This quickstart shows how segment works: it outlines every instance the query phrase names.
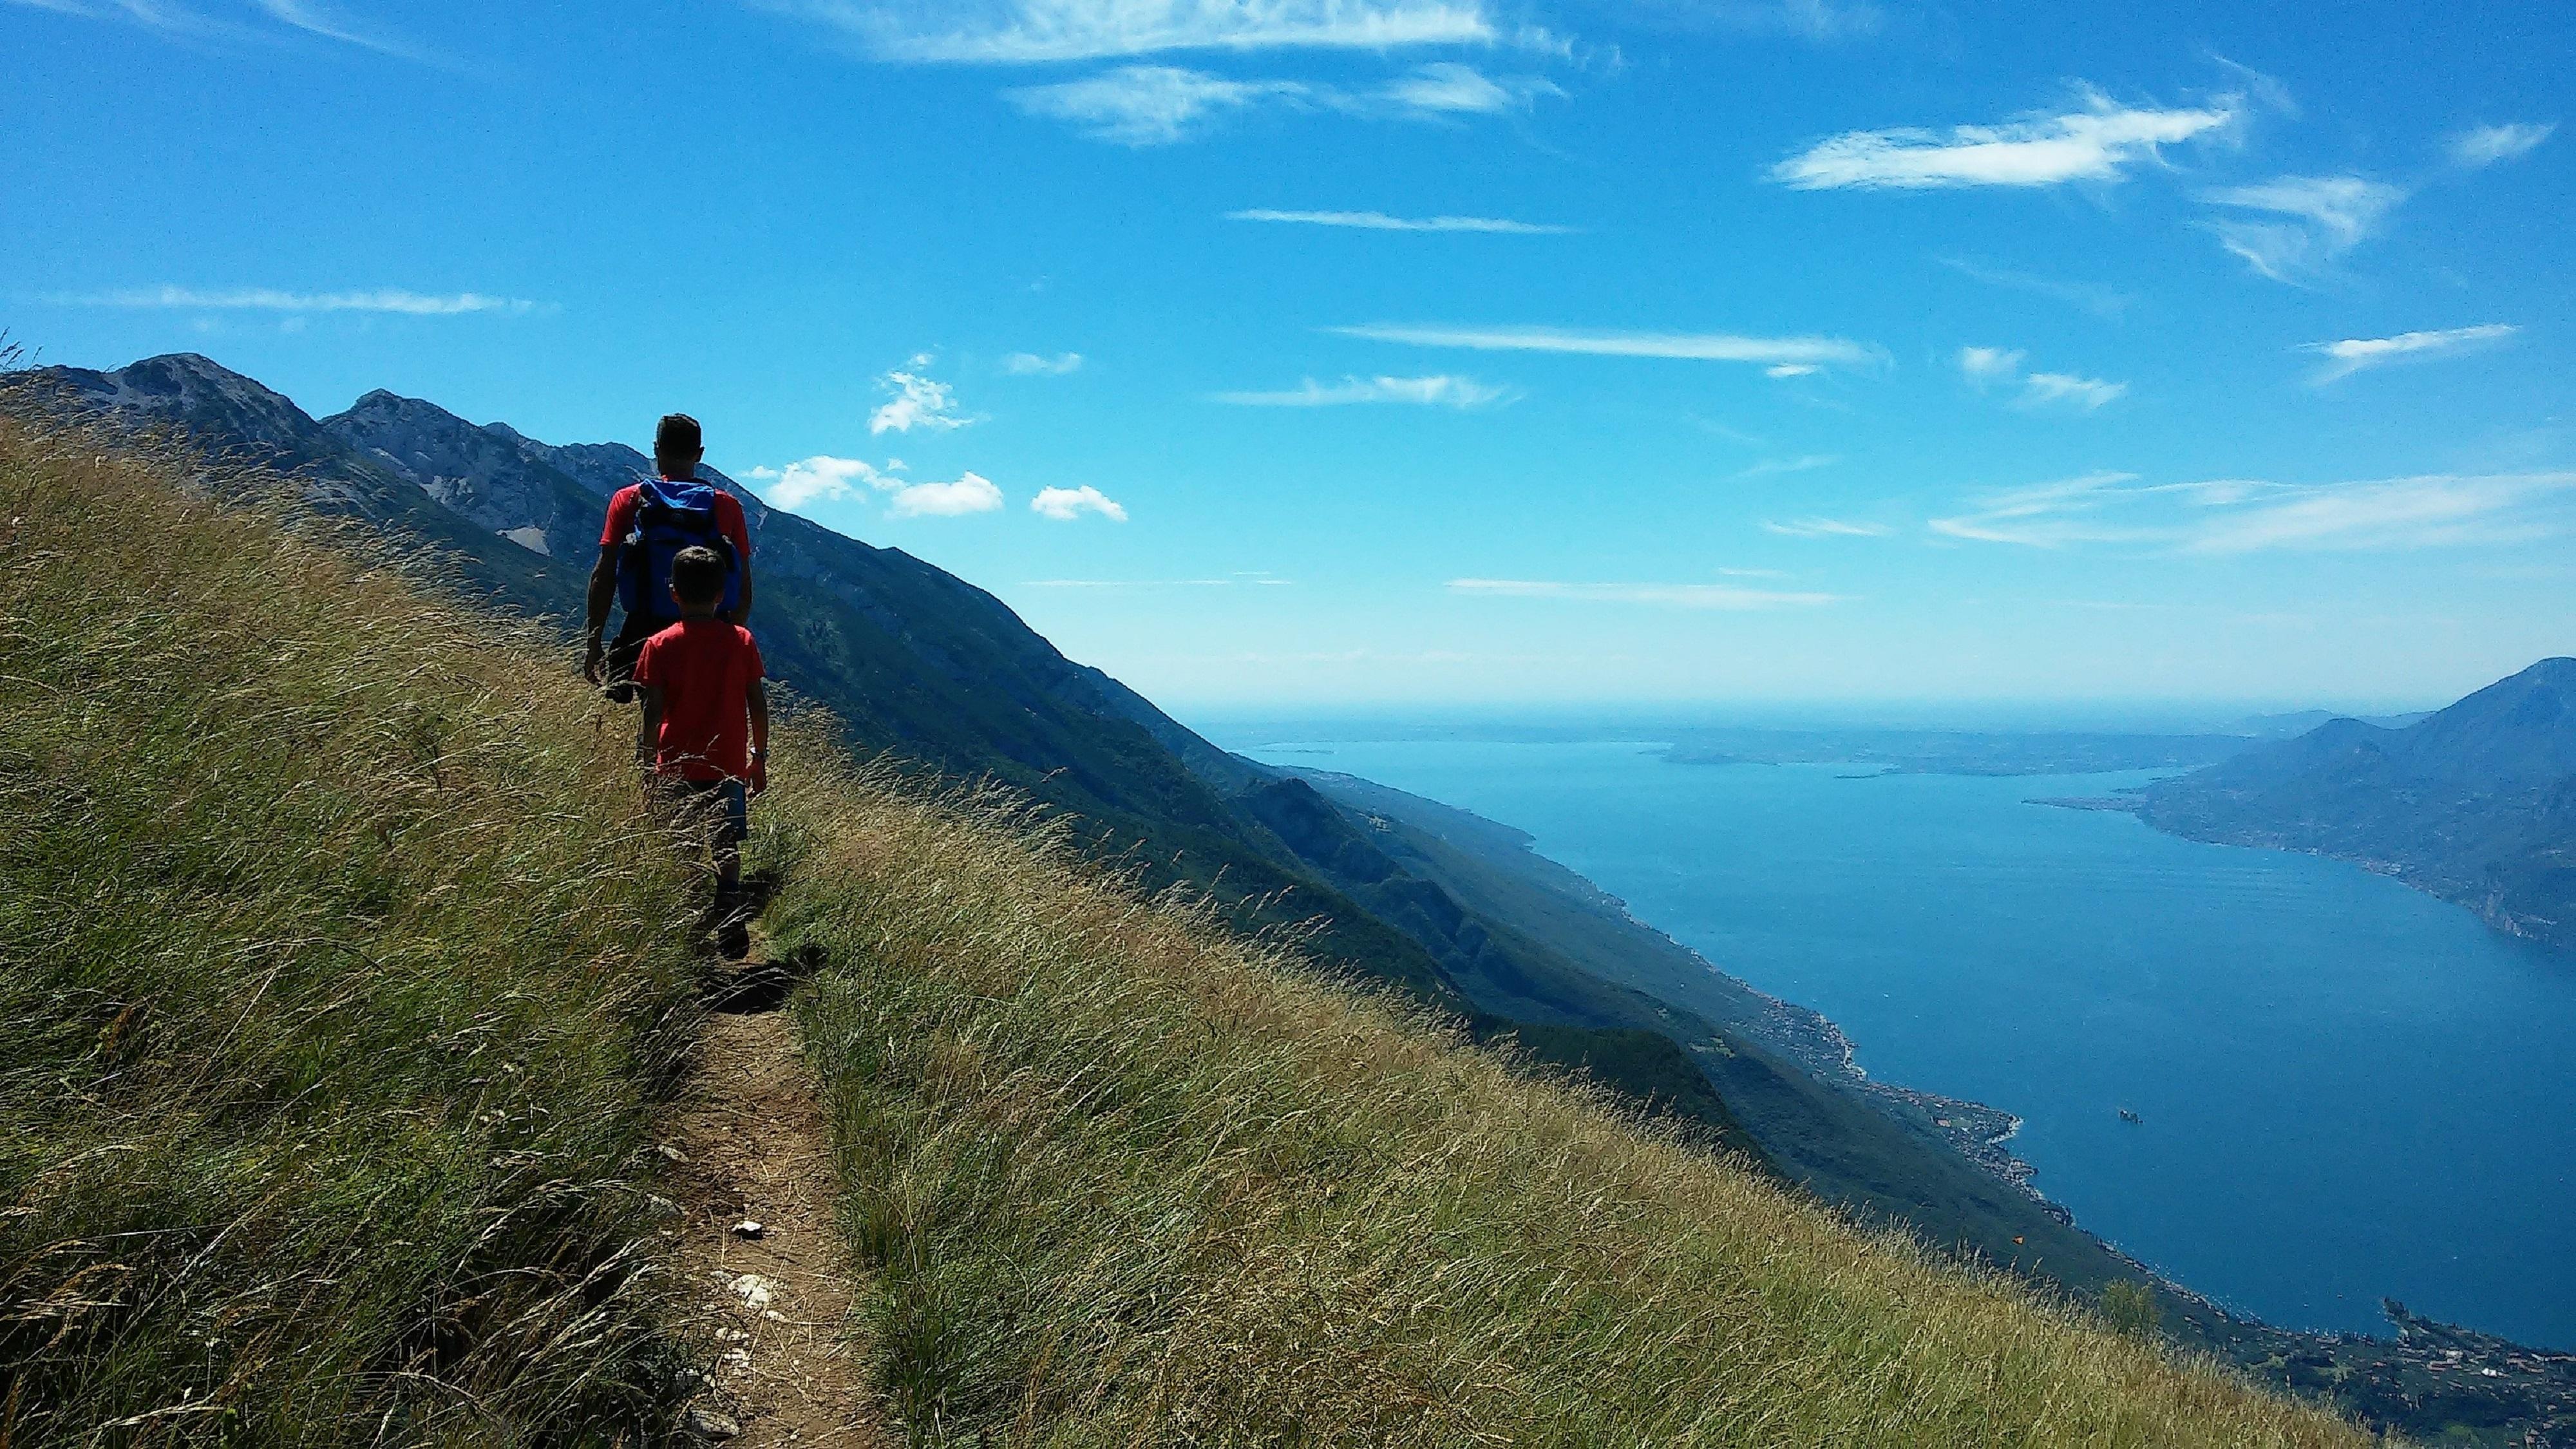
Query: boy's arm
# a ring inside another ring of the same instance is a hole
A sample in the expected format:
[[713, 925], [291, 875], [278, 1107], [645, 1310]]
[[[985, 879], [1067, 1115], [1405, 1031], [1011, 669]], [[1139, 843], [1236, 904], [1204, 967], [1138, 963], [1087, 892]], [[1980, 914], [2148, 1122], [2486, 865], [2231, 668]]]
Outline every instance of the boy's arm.
[[637, 690], [642, 706], [643, 719], [636, 746], [637, 763], [648, 775], [655, 769], [658, 756], [658, 736], [664, 708], [663, 690], [657, 685], [639, 684]]
[[748, 683], [746, 699], [751, 728], [750, 787], [753, 794], [764, 792], [767, 786], [766, 757], [769, 729], [769, 718], [764, 680], [755, 678]]

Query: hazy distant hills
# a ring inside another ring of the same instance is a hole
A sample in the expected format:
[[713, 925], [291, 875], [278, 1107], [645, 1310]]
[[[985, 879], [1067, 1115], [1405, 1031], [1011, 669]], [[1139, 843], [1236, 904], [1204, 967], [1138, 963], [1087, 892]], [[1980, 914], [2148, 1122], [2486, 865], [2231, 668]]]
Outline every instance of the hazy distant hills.
[[2256, 748], [2203, 771], [2157, 784], [2144, 793], [2139, 814], [2158, 828], [2197, 839], [2316, 852], [2360, 862], [2472, 908], [2501, 929], [2564, 946], [2576, 946], [2576, 658], [2549, 659], [2405, 727], [2394, 729], [2352, 719], [2336, 719], [2292, 740]]

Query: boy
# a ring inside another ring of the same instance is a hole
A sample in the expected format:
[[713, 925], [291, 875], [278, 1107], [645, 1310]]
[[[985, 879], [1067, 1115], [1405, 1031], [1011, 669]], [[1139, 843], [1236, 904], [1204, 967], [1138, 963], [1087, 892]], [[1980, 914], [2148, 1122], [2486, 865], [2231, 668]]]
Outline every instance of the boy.
[[637, 755], [648, 770], [648, 782], [672, 807], [684, 829], [707, 838], [720, 881], [716, 909], [720, 948], [727, 959], [740, 961], [749, 951], [748, 923], [741, 910], [740, 847], [747, 831], [747, 798], [766, 789], [765, 753], [769, 725], [761, 656], [749, 631], [718, 616], [730, 568], [712, 548], [689, 547], [675, 555], [668, 587], [682, 617], [643, 643], [632, 676], [642, 698], [645, 724]]

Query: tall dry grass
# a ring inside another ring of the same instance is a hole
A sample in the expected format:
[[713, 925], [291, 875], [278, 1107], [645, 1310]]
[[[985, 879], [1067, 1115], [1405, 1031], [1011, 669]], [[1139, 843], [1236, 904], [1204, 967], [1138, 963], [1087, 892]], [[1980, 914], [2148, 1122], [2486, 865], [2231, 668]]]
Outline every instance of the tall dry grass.
[[659, 1225], [637, 1184], [653, 1107], [690, 1035], [687, 881], [669, 855], [640, 838], [626, 740], [548, 650], [435, 601], [411, 580], [237, 498], [279, 486], [255, 475], [210, 477], [182, 453], [126, 445], [47, 412], [22, 379], [0, 390], [0, 1251], [0, 1445], [606, 1443], [650, 1437], [667, 1418], [674, 1362], [646, 1249]]
[[2360, 1432], [1994, 1279], [1967, 1276], [1624, 1117], [1601, 1098], [1522, 1077], [1393, 1007], [1321, 985], [1287, 953], [1226, 936], [1182, 902], [1140, 900], [1121, 882], [1048, 849], [1006, 799], [917, 799], [805, 736], [790, 742], [772, 840], [790, 881], [770, 912], [780, 944], [829, 959], [800, 1006], [809, 1056], [825, 1074], [847, 1186], [846, 1229], [876, 1276], [868, 1333], [896, 1415], [918, 1444], [2114, 1445], [2319, 1446], [2368, 1442]]

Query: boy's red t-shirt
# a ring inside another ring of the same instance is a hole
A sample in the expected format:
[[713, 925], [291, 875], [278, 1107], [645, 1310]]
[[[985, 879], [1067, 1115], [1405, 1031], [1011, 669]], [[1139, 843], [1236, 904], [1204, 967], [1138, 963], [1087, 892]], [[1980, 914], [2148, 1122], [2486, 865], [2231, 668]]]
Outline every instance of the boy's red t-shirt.
[[655, 768], [699, 783], [749, 777], [748, 686], [764, 677], [763, 661], [750, 631], [717, 618], [686, 619], [657, 633], [644, 643], [633, 672], [635, 682], [659, 689], [663, 703]]

